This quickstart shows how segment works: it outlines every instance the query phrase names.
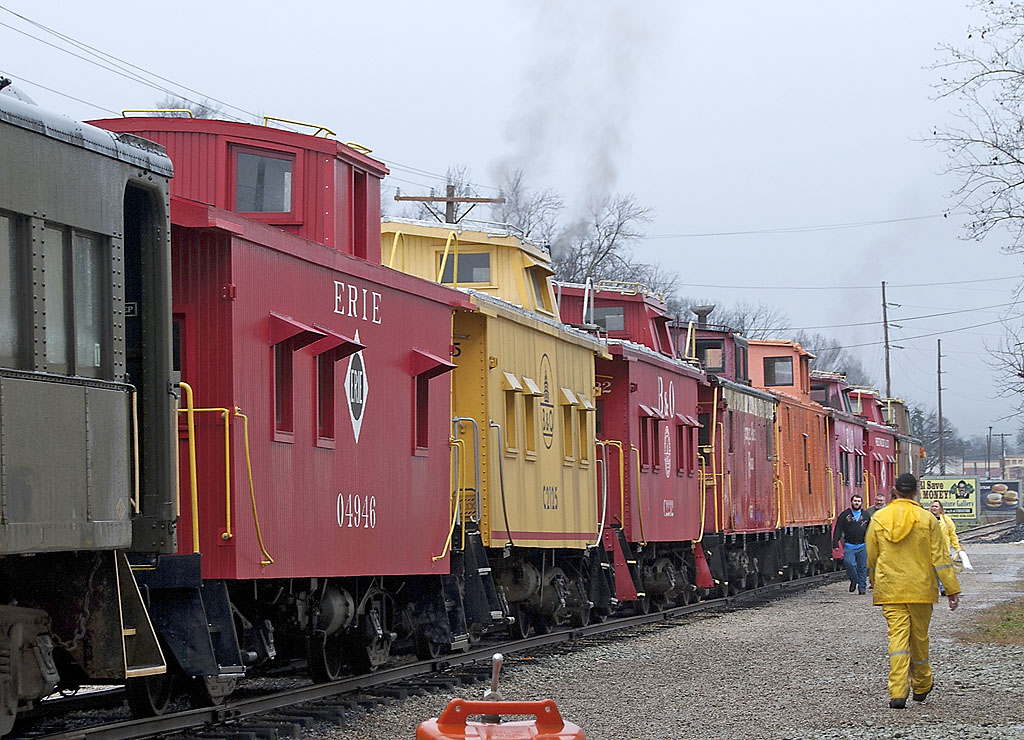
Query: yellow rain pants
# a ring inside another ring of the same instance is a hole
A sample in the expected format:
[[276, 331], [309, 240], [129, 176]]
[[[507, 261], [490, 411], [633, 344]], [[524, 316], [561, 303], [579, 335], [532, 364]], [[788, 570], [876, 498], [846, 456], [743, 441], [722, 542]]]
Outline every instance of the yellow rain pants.
[[933, 680], [931, 668], [928, 661], [929, 647], [928, 631], [933, 608], [932, 603], [895, 603], [882, 605], [882, 610], [888, 626], [890, 670], [888, 685], [890, 696], [894, 698], [907, 698], [911, 687], [915, 693], [925, 693], [931, 690]]

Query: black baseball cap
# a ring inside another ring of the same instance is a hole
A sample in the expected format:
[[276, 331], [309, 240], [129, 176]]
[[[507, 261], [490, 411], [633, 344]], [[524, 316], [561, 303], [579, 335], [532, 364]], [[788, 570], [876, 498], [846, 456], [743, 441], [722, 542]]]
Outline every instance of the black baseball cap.
[[914, 475], [910, 473], [902, 473], [896, 478], [895, 485], [896, 490], [902, 493], [910, 493], [918, 489], [918, 482]]

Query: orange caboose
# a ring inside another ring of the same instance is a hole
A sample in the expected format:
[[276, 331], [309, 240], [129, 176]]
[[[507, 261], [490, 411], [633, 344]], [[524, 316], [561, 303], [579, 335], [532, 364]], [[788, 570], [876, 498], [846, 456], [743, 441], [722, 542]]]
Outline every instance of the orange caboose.
[[821, 568], [830, 556], [829, 529], [835, 516], [834, 493], [829, 487], [832, 478], [826, 441], [830, 432], [828, 412], [810, 397], [810, 363], [813, 356], [797, 343], [780, 340], [750, 340], [749, 345], [749, 370], [753, 386], [772, 392], [780, 399], [775, 425], [776, 445], [776, 485], [781, 508], [781, 523], [784, 528], [799, 527], [802, 534], [796, 544], [801, 550], [801, 560], [811, 569]]

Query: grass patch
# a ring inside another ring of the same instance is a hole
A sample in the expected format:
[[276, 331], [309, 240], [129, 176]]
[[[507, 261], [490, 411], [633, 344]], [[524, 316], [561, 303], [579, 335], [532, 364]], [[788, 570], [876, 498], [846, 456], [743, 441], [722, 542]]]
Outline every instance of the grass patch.
[[970, 628], [956, 633], [959, 639], [966, 642], [995, 644], [1000, 645], [1024, 645], [1024, 596], [1013, 600], [996, 605], [985, 610]]

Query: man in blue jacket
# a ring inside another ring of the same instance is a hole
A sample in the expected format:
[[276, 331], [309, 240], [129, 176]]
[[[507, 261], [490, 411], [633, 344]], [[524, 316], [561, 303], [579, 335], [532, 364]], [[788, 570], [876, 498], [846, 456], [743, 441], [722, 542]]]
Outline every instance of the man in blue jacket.
[[862, 510], [862, 495], [856, 494], [851, 497], [851, 506], [840, 513], [834, 527], [832, 545], [834, 550], [842, 538], [844, 545], [843, 561], [850, 581], [849, 592], [856, 591], [862, 595], [866, 593], [867, 581], [867, 554], [865, 548], [865, 535], [870, 517]]

